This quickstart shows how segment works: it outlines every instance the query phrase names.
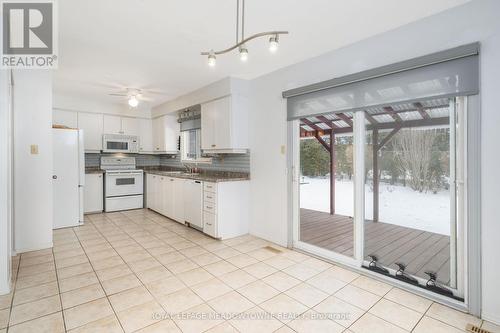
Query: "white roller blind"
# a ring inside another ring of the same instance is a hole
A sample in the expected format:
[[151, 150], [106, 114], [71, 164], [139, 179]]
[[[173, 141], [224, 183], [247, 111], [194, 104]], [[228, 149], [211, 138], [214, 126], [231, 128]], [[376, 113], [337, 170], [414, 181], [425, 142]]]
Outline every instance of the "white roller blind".
[[284, 92], [283, 97], [287, 98], [287, 111], [289, 120], [335, 112], [342, 112], [362, 109], [369, 107], [416, 100], [449, 97], [461, 95], [473, 95], [479, 93], [479, 44], [470, 44], [461, 47], [387, 66], [355, 74]]

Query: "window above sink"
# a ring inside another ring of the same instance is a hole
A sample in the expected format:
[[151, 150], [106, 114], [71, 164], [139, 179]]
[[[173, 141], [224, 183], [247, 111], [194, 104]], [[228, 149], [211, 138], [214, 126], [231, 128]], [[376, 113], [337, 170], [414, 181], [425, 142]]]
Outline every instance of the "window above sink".
[[182, 163], [211, 163], [213, 159], [202, 156], [201, 147], [201, 129], [192, 129], [185, 131], [181, 132], [181, 151], [180, 149]]

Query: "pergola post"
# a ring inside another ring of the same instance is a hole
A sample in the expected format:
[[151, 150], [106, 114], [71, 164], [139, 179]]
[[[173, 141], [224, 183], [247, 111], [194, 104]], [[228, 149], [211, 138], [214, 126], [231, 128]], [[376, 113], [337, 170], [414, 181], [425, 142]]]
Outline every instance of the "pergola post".
[[333, 127], [330, 131], [330, 151], [329, 149], [330, 155], [330, 214], [333, 215], [335, 214], [335, 187], [336, 169], [336, 165], [335, 142], [335, 135]]
[[373, 222], [379, 222], [379, 178], [378, 155], [378, 129], [373, 129], [372, 133], [372, 137], [373, 145], [372, 143], [373, 165], [373, 177], [372, 175], [373, 183]]

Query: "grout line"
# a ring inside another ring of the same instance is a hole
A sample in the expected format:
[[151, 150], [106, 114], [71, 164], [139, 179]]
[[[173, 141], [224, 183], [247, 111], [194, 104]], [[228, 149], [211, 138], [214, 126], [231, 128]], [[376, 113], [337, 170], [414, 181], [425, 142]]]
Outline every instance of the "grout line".
[[17, 270], [13, 288], [12, 293], [12, 298], [10, 303], [11, 303], [9, 310], [9, 314], [7, 322], [6, 332], [7, 333], [9, 332], [10, 326], [10, 321], [12, 313], [12, 308], [13, 310], [14, 306], [13, 304], [16, 290], [17, 285], [17, 281], [20, 268], [21, 258], [21, 254], [17, 254], [19, 255], [19, 261], [17, 265]]
[[56, 281], [58, 290], [58, 294], [61, 308], [61, 315], [62, 315], [64, 331], [67, 332], [66, 323], [64, 312], [63, 304], [62, 299], [62, 294], [60, 288], [57, 270], [57, 266], [54, 254], [53, 247], [52, 248], [52, 254], [54, 258], [54, 268], [56, 277]]
[[[93, 265], [88, 256], [82, 243], [81, 242], [80, 237], [78, 237], [78, 233], [74, 232], [77, 238], [79, 243], [83, 250], [88, 261], [92, 268], [94, 274], [105, 296], [102, 298], [106, 298], [106, 299], [112, 310], [117, 321], [121, 328], [124, 333], [125, 331], [119, 319], [115, 310], [112, 305], [106, 292], [102, 284], [102, 283], [98, 277]], [[100, 298], [81, 304], [77, 306], [92, 302], [96, 300], [101, 299]], [[81, 327], [91, 323], [93, 322], [90, 322], [83, 325], [77, 327], [79, 327]], [[94, 229], [95, 227], [91, 221], [89, 219], [89, 223], [91, 223], [93, 227]], [[97, 320], [100, 320], [106, 318], [104, 317], [99, 319]], [[76, 327], [72, 329], [78, 328]], [[75, 227], [78, 228], [80, 227]]]

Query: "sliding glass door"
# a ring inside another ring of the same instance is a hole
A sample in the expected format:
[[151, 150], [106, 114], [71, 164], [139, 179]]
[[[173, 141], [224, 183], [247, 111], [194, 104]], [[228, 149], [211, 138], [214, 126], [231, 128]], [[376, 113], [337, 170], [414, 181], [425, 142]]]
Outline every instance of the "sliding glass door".
[[296, 150], [298, 154], [296, 228], [295, 246], [336, 261], [370, 270], [412, 285], [424, 287], [438, 293], [457, 298], [463, 297], [464, 215], [463, 161], [465, 157], [464, 97], [455, 99], [441, 98], [389, 104], [357, 111], [326, 114], [321, 116], [302, 118], [296, 122]]
[[[462, 214], [457, 202], [463, 202], [462, 193], [457, 191], [457, 170], [461, 173], [463, 158], [458, 159], [464, 152], [462, 114], [464, 108], [457, 109], [455, 99], [438, 99], [395, 105], [387, 105], [381, 108], [372, 108], [365, 111], [366, 124], [365, 137], [365, 211], [363, 252], [366, 266], [381, 273], [390, 274], [400, 280], [414, 285], [427, 284], [437, 293], [451, 294], [450, 289], [457, 289], [457, 272], [463, 268], [458, 262], [457, 252], [464, 252], [456, 246], [461, 245], [457, 240], [463, 226], [458, 222]], [[461, 297], [462, 292], [454, 292]]]
[[354, 154], [353, 135], [353, 113], [342, 115], [344, 119], [340, 119], [339, 115], [331, 114], [320, 117], [320, 122], [314, 118], [304, 118], [300, 120], [299, 143], [300, 164], [299, 171], [299, 198], [300, 218], [298, 234], [299, 241], [320, 249], [334, 253], [339, 256], [354, 258], [354, 167], [353, 158]]

